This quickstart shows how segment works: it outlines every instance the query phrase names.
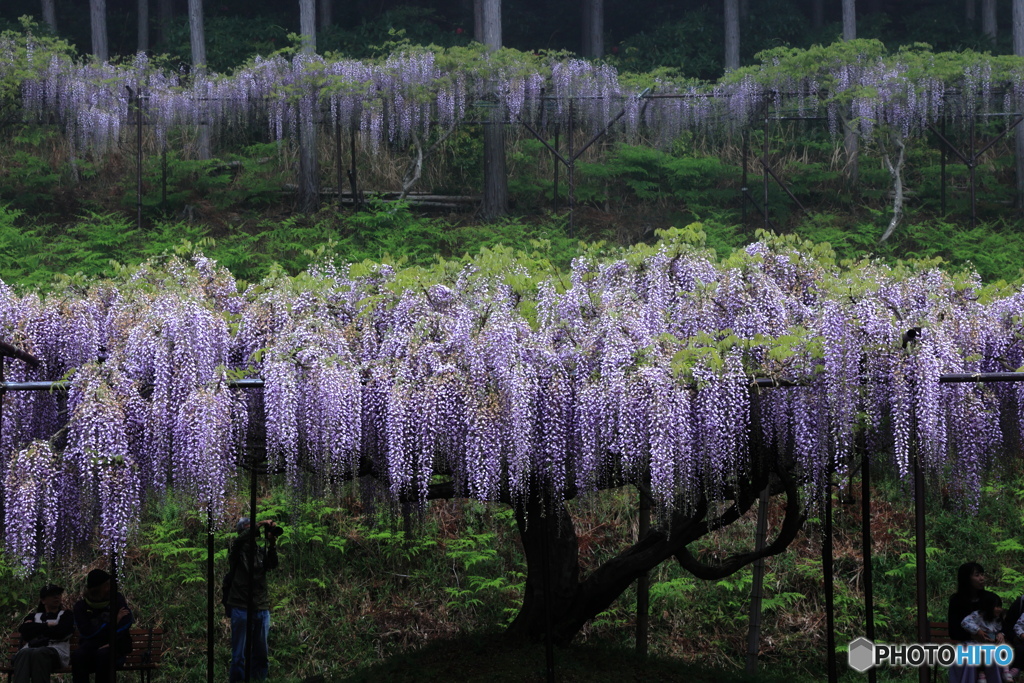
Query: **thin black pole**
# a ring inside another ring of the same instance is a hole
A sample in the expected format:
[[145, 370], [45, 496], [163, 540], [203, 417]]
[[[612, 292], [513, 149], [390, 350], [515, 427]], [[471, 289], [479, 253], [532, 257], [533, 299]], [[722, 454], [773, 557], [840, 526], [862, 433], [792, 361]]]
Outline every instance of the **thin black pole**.
[[[929, 633], [929, 628], [927, 602], [927, 593], [925, 519], [925, 490], [922, 467], [920, 462], [916, 431], [916, 420], [912, 413], [911, 420], [911, 442], [914, 477], [915, 542], [917, 618], [918, 624], [918, 642], [926, 643]], [[919, 670], [919, 683], [928, 683], [929, 674], [928, 668], [921, 666]]]
[[826, 611], [826, 623], [827, 635], [826, 648], [828, 679], [830, 683], [836, 683], [838, 679], [835, 632], [834, 605], [834, 575], [832, 486], [830, 473], [825, 492], [824, 531], [822, 550], [823, 576], [824, 580]]
[[215, 597], [214, 584], [214, 557], [215, 551], [213, 517], [213, 507], [212, 503], [208, 506], [207, 523], [207, 599], [208, 603], [207, 610], [207, 683], [214, 683], [214, 635], [215, 613], [214, 601]]
[[[947, 150], [944, 145], [940, 145], [941, 152], [940, 163], [940, 181], [941, 215], [945, 217], [947, 209], [946, 191], [947, 179], [947, 172], [946, 168], [947, 160]], [[946, 121], [944, 116], [941, 121], [942, 137], [945, 137], [946, 131]]]
[[762, 170], [763, 182], [763, 203], [764, 229], [768, 231], [770, 227], [769, 212], [769, 175], [767, 171], [767, 162], [769, 151], [769, 143], [768, 139], [769, 131], [769, 119], [766, 104], [763, 126], [763, 152], [762, 157], [766, 161]]
[[167, 150], [166, 139], [161, 147], [161, 210], [166, 210], [167, 198], [167, 177], [168, 173], [167, 164]]
[[350, 184], [353, 197], [353, 202], [354, 206], [361, 206], [362, 204], [358, 192], [358, 182], [356, 158], [357, 149], [356, 144], [356, 132], [353, 126], [350, 131], [351, 165], [349, 173]]
[[246, 633], [246, 653], [244, 671], [245, 683], [251, 682], [253, 645], [255, 630], [255, 597], [254, 592], [255, 567], [257, 548], [256, 538], [257, 530], [257, 470], [255, 453], [252, 453], [250, 461], [250, 515], [248, 557], [248, 587]]
[[[649, 645], [649, 597], [650, 579], [649, 572], [644, 572], [637, 579], [637, 615], [636, 638], [636, 654], [642, 658], [647, 658]], [[642, 541], [648, 534], [650, 530], [651, 502], [649, 498], [642, 489], [639, 489], [638, 542]]]
[[976, 170], [977, 158], [975, 152], [975, 120], [972, 116], [970, 127], [970, 156], [969, 173], [970, 191], [971, 213], [971, 225], [972, 229], [976, 227], [977, 214], [976, 209]]
[[142, 130], [143, 126], [142, 115], [142, 99], [140, 91], [135, 98], [136, 109], [137, 145], [137, 189], [137, 227], [141, 232], [142, 226], [143, 202], [143, 139]]
[[[336, 170], [336, 180], [338, 195], [338, 206], [340, 209], [343, 205], [343, 180], [344, 176], [343, 171], [343, 161], [341, 141], [341, 131], [340, 114], [335, 121], [335, 148]], [[355, 202], [355, 198], [353, 196], [353, 206]]]
[[[110, 585], [110, 593], [109, 630], [109, 680], [113, 683], [117, 682], [117, 662], [116, 633], [118, 620], [118, 602], [117, 598], [118, 588], [117, 556], [112, 544], [110, 554]], [[117, 466], [111, 463], [107, 467]]]
[[555, 668], [552, 627], [552, 595], [550, 576], [550, 561], [548, 547], [548, 543], [551, 536], [550, 529], [550, 516], [552, 512], [548, 496], [546, 492], [543, 499], [544, 510], [542, 514], [544, 521], [544, 541], [542, 545], [542, 562], [545, 618], [545, 641], [546, 679], [548, 683], [555, 683]]
[[[873, 596], [871, 512], [871, 500], [870, 459], [868, 455], [866, 445], [861, 441], [862, 500], [862, 546], [865, 612], [866, 616], [865, 631], [865, 637], [873, 642], [875, 637]], [[869, 683], [877, 683], [877, 670], [873, 667], [867, 671]]]
[[[758, 557], [754, 564], [751, 596], [747, 645], [746, 673], [751, 676], [756, 675], [759, 649], [759, 642], [762, 614], [763, 589], [765, 562], [765, 557]], [[761, 492], [759, 497], [755, 544], [755, 553], [759, 555], [763, 551], [767, 529], [767, 516], [770, 488], [770, 483]]]
[[574, 110], [573, 101], [570, 97], [569, 106], [568, 139], [568, 157], [569, 161], [567, 170], [569, 217], [569, 234], [570, 238], [575, 238], [575, 219], [574, 215], [575, 203], [575, 169], [574, 136], [575, 129], [574, 122]]
[[[744, 128], [742, 135], [742, 167], [741, 194], [744, 195], [748, 192], [748, 167], [749, 145], [749, 128]], [[745, 224], [747, 217], [747, 209], [746, 202], [741, 202], [742, 210], [742, 222]]]
[[559, 195], [559, 161], [557, 157], [557, 152], [559, 145], [559, 130], [556, 125], [554, 133], [554, 149], [556, 153], [553, 164], [554, 168], [553, 175], [553, 205], [557, 207]]

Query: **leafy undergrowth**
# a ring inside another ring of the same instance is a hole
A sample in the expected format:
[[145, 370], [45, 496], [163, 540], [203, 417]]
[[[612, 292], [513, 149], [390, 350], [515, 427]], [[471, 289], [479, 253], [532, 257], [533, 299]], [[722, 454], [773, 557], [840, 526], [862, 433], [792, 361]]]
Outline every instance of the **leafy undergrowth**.
[[[300, 501], [279, 482], [259, 495], [260, 518], [273, 517], [286, 529], [280, 541], [281, 567], [271, 575], [272, 611], [271, 649], [273, 681], [290, 683], [321, 675], [325, 681], [545, 681], [546, 661], [542, 644], [515, 645], [500, 635], [516, 612], [524, 579], [525, 565], [510, 508], [467, 501], [434, 501], [422, 517], [367, 508], [352, 488], [330, 501]], [[748, 567], [721, 581], [699, 581], [669, 561], [652, 573], [649, 661], [635, 659], [636, 595], [632, 587], [584, 629], [570, 647], [554, 650], [558, 681], [743, 681], [752, 570]], [[206, 519], [193, 503], [170, 496], [150, 503], [124, 563], [122, 586], [142, 626], [164, 626], [168, 644], [161, 679], [197, 683], [206, 679]], [[944, 490], [931, 491], [928, 503], [929, 608], [932, 619], [943, 620], [957, 564], [977, 558], [988, 568], [991, 587], [1008, 599], [1024, 591], [1024, 537], [1020, 532], [1024, 481], [1009, 477], [985, 490], [977, 514], [965, 515]], [[801, 683], [825, 678], [825, 612], [822, 586], [821, 521], [812, 517], [788, 551], [767, 561], [763, 626], [759, 652], [760, 680]], [[872, 520], [877, 638], [897, 642], [914, 641], [913, 511], [905, 484], [885, 480], [875, 490]], [[864, 633], [863, 574], [861, 560], [859, 483], [855, 479], [835, 493], [835, 568], [838, 662], [845, 681], [864, 680], [847, 669], [843, 645]], [[637, 500], [634, 490], [607, 491], [569, 505], [579, 534], [583, 576], [622, 550], [637, 534]], [[13, 631], [40, 584], [50, 580], [68, 587], [67, 600], [77, 599], [86, 571], [108, 563], [104, 557], [86, 553], [51, 565], [29, 580], [16, 577], [9, 565], [0, 564], [0, 611]], [[755, 516], [751, 515], [690, 547], [706, 563], [753, 545]], [[245, 511], [247, 496], [242, 488], [231, 499], [215, 530], [215, 586], [224, 574], [232, 521]], [[228, 665], [229, 624], [218, 609], [214, 618], [216, 675], [222, 679]], [[783, 513], [781, 500], [769, 507], [769, 529], [777, 529]], [[915, 671], [885, 671], [886, 676], [916, 678]]]

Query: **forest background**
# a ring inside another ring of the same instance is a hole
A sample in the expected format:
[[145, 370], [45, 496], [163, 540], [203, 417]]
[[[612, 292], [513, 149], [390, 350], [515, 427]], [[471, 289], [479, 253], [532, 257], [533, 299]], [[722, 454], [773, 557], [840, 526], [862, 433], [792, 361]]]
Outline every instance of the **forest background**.
[[[197, 159], [194, 139], [184, 133], [164, 159], [151, 146], [144, 162], [144, 224], [135, 225], [134, 147], [127, 140], [109, 156], [76, 160], [77, 178], [69, 172], [68, 148], [57, 130], [13, 121], [4, 126], [0, 151], [0, 279], [19, 288], [48, 288], [53, 281], [103, 276], [120, 264], [199, 247], [251, 282], [278, 268], [296, 273], [329, 249], [346, 259], [426, 263], [504, 244], [564, 267], [581, 250], [580, 238], [611, 251], [638, 241], [654, 241], [656, 228], [699, 222], [708, 244], [723, 255], [753, 240], [764, 219], [740, 192], [742, 142], [683, 137], [665, 149], [606, 140], [585, 158], [578, 175], [578, 225], [571, 235], [563, 197], [554, 192], [552, 166], [541, 143], [518, 132], [509, 140], [511, 215], [497, 222], [479, 220], [472, 209], [427, 211], [403, 202], [373, 200], [359, 212], [326, 200], [315, 214], [298, 213], [292, 195], [295, 155], [261, 134], [223, 146], [213, 160]], [[261, 491], [263, 515], [284, 521], [283, 566], [275, 580], [273, 667], [291, 681], [319, 673], [331, 679], [398, 680], [409, 673], [440, 680], [500, 680], [494, 669], [512, 672], [507, 680], [542, 680], [543, 650], [506, 650], [495, 634], [518, 601], [524, 571], [509, 512], [464, 502], [435, 503], [417, 524], [365, 510], [354, 495], [335, 501], [297, 505], [276, 485]], [[801, 210], [774, 184], [770, 187], [773, 227], [815, 242], [828, 242], [841, 258], [944, 259], [952, 268], [975, 267], [987, 282], [1019, 282], [1024, 252], [1014, 201], [1012, 139], [991, 147], [978, 165], [978, 222], [970, 226], [966, 166], [949, 161], [947, 210], [942, 211], [940, 145], [932, 139], [909, 150], [907, 216], [892, 240], [877, 244], [891, 213], [891, 183], [878, 148], [865, 148], [858, 183], [850, 185], [834, 140], [821, 125], [795, 123], [773, 126], [768, 141], [779, 174], [807, 210]], [[653, 578], [651, 660], [630, 658], [636, 603], [632, 591], [585, 630], [578, 646], [557, 654], [562, 680], [621, 680], [625, 669], [645, 680], [697, 680], [715, 666], [707, 681], [740, 677], [751, 576], [749, 568], [710, 586], [667, 564]], [[165, 680], [202, 680], [205, 661], [204, 524], [173, 499], [153, 503], [133, 549], [124, 585], [144, 624], [172, 627]], [[928, 535], [931, 614], [941, 619], [956, 564], [981, 559], [1005, 598], [1022, 592], [1024, 472], [1012, 465], [997, 474], [977, 515], [967, 520], [942, 490], [931, 492]], [[604, 60], [623, 71], [669, 70], [675, 77], [716, 79], [723, 73], [725, 15], [716, 4], [605, 1]], [[766, 615], [760, 658], [765, 679], [821, 679], [823, 663], [820, 526], [813, 518], [789, 552], [768, 561]], [[370, 58], [407, 45], [467, 46], [474, 31], [472, 2], [380, 3], [337, 3], [317, 35], [318, 51]], [[1011, 52], [1010, 3], [965, 1], [890, 3], [877, 0], [858, 7], [857, 36], [880, 39], [890, 51], [922, 41], [937, 50]], [[877, 619], [884, 637], [909, 641], [913, 632], [913, 541], [905, 484], [892, 480], [878, 485], [874, 520]], [[227, 73], [255, 55], [293, 49], [300, 18], [291, 3], [222, 1], [205, 5], [209, 68]], [[838, 4], [756, 0], [740, 4], [742, 64], [754, 64], [761, 50], [829, 43], [843, 32]], [[510, 1], [504, 7], [505, 45], [525, 51], [587, 51], [578, 3]], [[838, 493], [836, 564], [839, 643], [862, 634], [863, 615], [856, 480]], [[619, 491], [573, 507], [587, 568], [609, 558], [637, 533], [636, 500]], [[441, 146], [420, 183], [431, 193], [461, 196], [480, 193], [482, 144], [478, 130], [466, 127]], [[149, 26], [154, 51], [173, 69], [191, 64], [185, 3], [165, 2]], [[107, 2], [110, 55], [128, 59], [137, 45], [136, 2]], [[398, 191], [409, 151], [389, 150], [375, 159], [361, 156], [368, 188]], [[57, 32], [84, 55], [90, 52], [88, 4], [56, 0]], [[0, 609], [13, 628], [42, 577], [25, 582], [4, 565]], [[748, 518], [701, 543], [694, 553], [710, 558], [749, 544], [755, 523]], [[45, 577], [77, 589], [90, 557], [42, 569]], [[38, 2], [6, 2], [0, 9], [0, 29], [22, 30], [17, 17], [38, 12]], [[218, 575], [223, 573], [228, 532], [218, 533]], [[218, 662], [227, 660], [227, 624], [218, 632]], [[979, 136], [995, 137], [1004, 122], [979, 126]], [[764, 141], [754, 130], [748, 143], [757, 150]]]

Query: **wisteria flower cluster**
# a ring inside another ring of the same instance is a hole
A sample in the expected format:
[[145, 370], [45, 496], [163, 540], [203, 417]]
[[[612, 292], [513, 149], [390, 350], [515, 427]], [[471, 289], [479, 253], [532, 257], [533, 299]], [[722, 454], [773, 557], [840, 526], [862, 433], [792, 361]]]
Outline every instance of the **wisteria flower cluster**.
[[[864, 262], [843, 271], [824, 252], [768, 235], [724, 261], [684, 240], [685, 231], [671, 231], [657, 247], [640, 246], [618, 261], [579, 257], [566, 275], [535, 274], [501, 249], [432, 271], [323, 262], [295, 279], [279, 275], [241, 292], [228, 272], [206, 257], [146, 265], [121, 280], [39, 297], [0, 285], [0, 336], [41, 358], [39, 369], [5, 359], [9, 380], [71, 378], [68, 392], [10, 392], [4, 404], [0, 459], [7, 548], [31, 567], [36, 557], [72, 547], [96, 524], [106, 548], [123, 550], [145, 499], [171, 488], [189, 493], [203, 510], [216, 510], [257, 450], [300, 490], [372, 475], [389, 501], [425, 501], [438, 483], [476, 499], [521, 504], [537, 493], [567, 498], [626, 482], [648, 487], [663, 513], [733, 496], [737, 485], [769, 464], [797, 473], [812, 503], [868, 449], [873, 461], [906, 475], [914, 457], [974, 505], [983, 477], [1007, 444], [1018, 443], [1024, 411], [1020, 385], [939, 384], [941, 374], [1001, 371], [1024, 366], [1023, 294], [983, 296], [976, 276]], [[262, 377], [266, 388], [247, 394], [228, 381], [244, 375]], [[758, 386], [754, 378], [786, 379], [796, 386]]]

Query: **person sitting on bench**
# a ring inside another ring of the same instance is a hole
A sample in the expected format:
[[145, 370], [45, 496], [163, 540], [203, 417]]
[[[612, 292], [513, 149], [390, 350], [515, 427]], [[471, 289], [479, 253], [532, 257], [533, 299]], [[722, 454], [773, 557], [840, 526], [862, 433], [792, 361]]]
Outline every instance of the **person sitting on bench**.
[[63, 588], [48, 583], [40, 591], [40, 602], [35, 612], [26, 616], [19, 628], [23, 646], [14, 657], [12, 683], [48, 683], [51, 673], [68, 666], [70, 658], [70, 639], [74, 629], [73, 615], [71, 611], [63, 609]]
[[111, 597], [111, 576], [102, 569], [94, 569], [88, 573], [86, 591], [74, 608], [75, 623], [79, 632], [79, 647], [70, 655], [74, 683], [88, 683], [90, 674], [96, 673], [95, 683], [109, 683], [111, 668], [111, 656], [110, 615], [116, 609], [117, 620], [114, 641], [115, 665], [121, 665], [132, 648], [130, 628], [134, 620], [123, 595], [119, 592]]

